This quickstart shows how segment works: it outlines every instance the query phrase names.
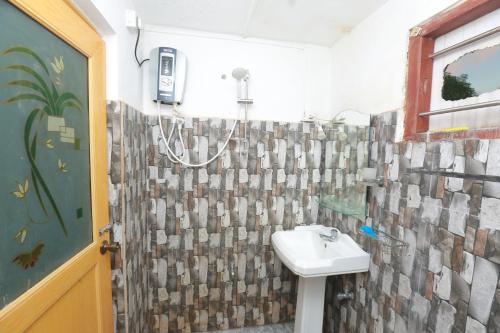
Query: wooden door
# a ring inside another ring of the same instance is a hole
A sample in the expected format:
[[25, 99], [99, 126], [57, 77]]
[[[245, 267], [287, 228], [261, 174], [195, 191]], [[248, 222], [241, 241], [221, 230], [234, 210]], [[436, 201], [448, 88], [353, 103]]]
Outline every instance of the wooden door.
[[[99, 229], [108, 224], [105, 91], [105, 50], [103, 41], [98, 34], [67, 0], [0, 0], [0, 47], [0, 125], [1, 153], [0, 176], [0, 333], [31, 332], [112, 332], [111, 278], [109, 254], [100, 254], [100, 245], [109, 237], [107, 233], [99, 234]], [[8, 42], [10, 37], [20, 34], [15, 43]]]

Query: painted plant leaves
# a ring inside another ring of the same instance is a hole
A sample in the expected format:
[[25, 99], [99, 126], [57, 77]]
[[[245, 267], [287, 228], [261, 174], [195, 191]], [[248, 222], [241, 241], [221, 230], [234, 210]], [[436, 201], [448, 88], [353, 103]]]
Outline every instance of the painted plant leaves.
[[[17, 72], [18, 76], [15, 80], [8, 81], [6, 86], [22, 89], [15, 94], [5, 99], [3, 103], [35, 102], [37, 106], [27, 116], [24, 127], [24, 146], [30, 168], [29, 173], [36, 198], [43, 211], [47, 217], [49, 206], [55, 214], [63, 232], [67, 236], [67, 230], [57, 202], [47, 184], [36, 163], [37, 153], [38, 128], [35, 124], [36, 120], [40, 122], [45, 118], [52, 117], [63, 118], [65, 109], [82, 110], [82, 104], [78, 97], [69, 91], [59, 92], [56, 86], [61, 86], [61, 80], [59, 76], [64, 70], [63, 56], [55, 57], [50, 65], [57, 76], [52, 80], [47, 66], [40, 56], [30, 49], [22, 46], [14, 46], [0, 52], [0, 56], [18, 55], [27, 56], [34, 60], [39, 66], [32, 68], [22, 64], [9, 64], [0, 70], [12, 71]], [[33, 267], [38, 261], [44, 247], [44, 243], [38, 243], [29, 251], [20, 253], [13, 258], [12, 262], [26, 269]], [[23, 183], [16, 182], [16, 189], [10, 193], [17, 199], [25, 199], [30, 187], [28, 177]], [[28, 228], [22, 227], [13, 238], [20, 244], [24, 244], [28, 234]], [[64, 173], [68, 172], [65, 161], [58, 159], [58, 170]], [[56, 148], [51, 138], [44, 140], [45, 147], [49, 149]]]
[[17, 264], [26, 269], [33, 267], [38, 261], [43, 249], [44, 245], [43, 243], [38, 243], [31, 251], [23, 252], [17, 255], [12, 261], [12, 262]]
[[53, 140], [52, 139], [48, 139], [47, 141], [46, 139], [45, 145], [47, 148], [52, 149], [54, 148]]
[[67, 164], [68, 163], [64, 162], [60, 159], [58, 159], [58, 169], [62, 172], [64, 173], [68, 172], [67, 167], [66, 169]]
[[26, 227], [22, 227], [17, 233], [14, 238], [15, 240], [22, 244], [26, 239], [28, 233], [28, 229], [27, 231]]
[[[60, 58], [54, 57], [54, 60], [51, 64], [53, 70], [57, 75], [61, 74], [64, 70], [64, 65], [63, 58], [62, 56], [58, 57]], [[62, 84], [62, 79], [59, 77], [61, 76], [56, 76], [54, 80], [55, 84], [59, 86], [63, 85]]]
[[[29, 48], [21, 46], [14, 46], [0, 52], [0, 56], [18, 55], [31, 57], [39, 65], [40, 71], [22, 64], [13, 64], [6, 66], [1, 70], [14, 71], [23, 76], [18, 79], [7, 82], [7, 86], [18, 88], [24, 90], [6, 99], [3, 103], [26, 102], [36, 102], [39, 106], [32, 110], [26, 120], [24, 130], [24, 144], [26, 153], [31, 170], [30, 174], [37, 199], [43, 212], [48, 215], [47, 207], [51, 207], [57, 218], [63, 232], [67, 237], [67, 230], [58, 205], [36, 163], [37, 143], [38, 133], [34, 123], [38, 117], [40, 122], [44, 117], [63, 117], [65, 109], [71, 109], [82, 110], [82, 104], [78, 97], [69, 91], [59, 92], [51, 78], [49, 68], [38, 54]], [[64, 71], [64, 65], [63, 56], [55, 57], [50, 64], [53, 71], [58, 75]], [[18, 184], [17, 190], [11, 193], [18, 199], [24, 198], [28, 189], [27, 180], [24, 186]], [[58, 168], [63, 173], [67, 172], [66, 163], [58, 159]], [[55, 148], [53, 143], [50, 139], [45, 142], [45, 146], [50, 149]]]
[[54, 62], [51, 63], [51, 65], [54, 71], [58, 74], [62, 73], [64, 70], [64, 65], [63, 58], [62, 56], [58, 57], [60, 58], [54, 57]]
[[14, 196], [19, 199], [23, 199], [26, 195], [29, 189], [29, 185], [28, 180], [27, 178], [24, 183], [25, 184], [22, 184], [18, 182], [15, 183], [17, 183], [16, 190], [10, 193]]

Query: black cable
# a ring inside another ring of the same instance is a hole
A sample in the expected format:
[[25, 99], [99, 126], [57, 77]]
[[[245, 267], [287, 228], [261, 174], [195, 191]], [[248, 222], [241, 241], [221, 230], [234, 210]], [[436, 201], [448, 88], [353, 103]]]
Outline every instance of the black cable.
[[135, 58], [137, 63], [139, 66], [140, 67], [147, 61], [151, 60], [148, 58], [141, 61], [138, 58], [137, 53], [137, 49], [140, 37], [140, 29], [141, 28], [137, 27], [137, 36], [134, 51]]

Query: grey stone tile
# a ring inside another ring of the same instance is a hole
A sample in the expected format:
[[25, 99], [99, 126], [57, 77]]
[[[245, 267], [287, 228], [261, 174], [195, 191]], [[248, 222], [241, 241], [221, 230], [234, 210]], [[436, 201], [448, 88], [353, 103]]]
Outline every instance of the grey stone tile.
[[423, 200], [422, 207], [421, 220], [424, 222], [429, 223], [434, 225], [438, 225], [442, 209], [442, 203], [441, 199], [434, 199], [430, 197], [424, 197], [424, 202]]
[[492, 140], [489, 142], [488, 153], [488, 159], [486, 169], [486, 175], [500, 176], [500, 140], [496, 139], [498, 140]]
[[480, 228], [487, 228], [491, 229], [500, 230], [500, 219], [498, 218], [500, 215], [500, 199], [493, 198], [483, 197], [481, 202], [480, 223]]
[[435, 275], [434, 279], [434, 283], [433, 292], [439, 297], [444, 300], [450, 300], [451, 289], [452, 271], [445, 266], [443, 266], [441, 272]]
[[469, 314], [475, 319], [484, 324], [488, 323], [491, 308], [498, 280], [499, 272], [499, 266], [487, 260], [480, 257], [476, 257], [474, 269], [474, 276], [472, 284], [470, 301], [469, 306]]
[[454, 143], [449, 141], [444, 141], [440, 142], [439, 164], [439, 168], [450, 168], [454, 161], [455, 157], [455, 150]]
[[422, 168], [424, 164], [426, 145], [425, 143], [418, 142], [420, 143], [415, 143], [412, 145], [411, 160], [411, 168]]
[[450, 333], [452, 330], [455, 318], [456, 310], [453, 306], [448, 303], [442, 300], [438, 309], [436, 325], [436, 332], [445, 333]]
[[469, 211], [469, 204], [470, 196], [466, 194], [458, 193], [454, 193], [453, 198], [450, 205], [449, 211], [450, 217], [448, 226], [448, 230], [453, 233], [457, 235], [465, 237], [466, 218]]
[[468, 333], [485, 333], [487, 332], [486, 327], [476, 320], [470, 317], [467, 317], [466, 325], [466, 329], [465, 332]]

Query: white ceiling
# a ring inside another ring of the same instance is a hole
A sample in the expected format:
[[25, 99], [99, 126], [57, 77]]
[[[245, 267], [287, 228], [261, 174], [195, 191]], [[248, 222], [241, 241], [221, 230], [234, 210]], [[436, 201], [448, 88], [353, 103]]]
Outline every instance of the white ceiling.
[[344, 34], [348, 33], [352, 28], [389, 0], [133, 0], [137, 11], [144, 23], [236, 35], [247, 37], [263, 38], [302, 43], [307, 43], [330, 46]]

